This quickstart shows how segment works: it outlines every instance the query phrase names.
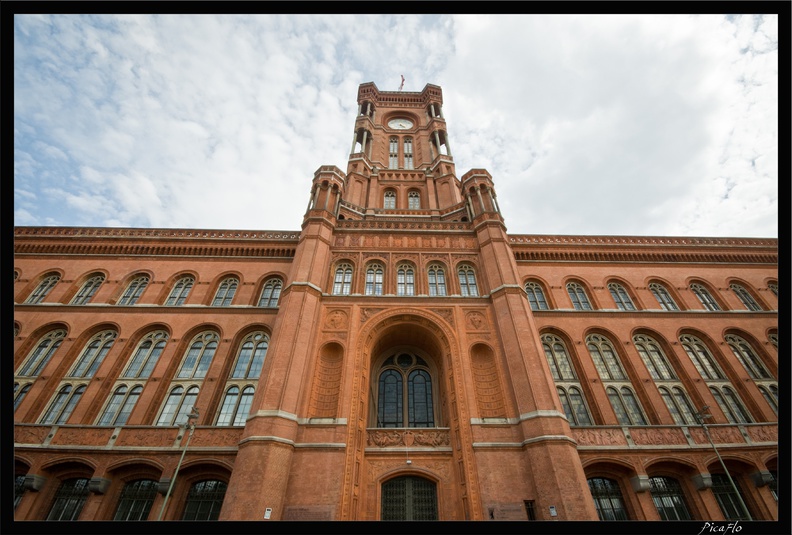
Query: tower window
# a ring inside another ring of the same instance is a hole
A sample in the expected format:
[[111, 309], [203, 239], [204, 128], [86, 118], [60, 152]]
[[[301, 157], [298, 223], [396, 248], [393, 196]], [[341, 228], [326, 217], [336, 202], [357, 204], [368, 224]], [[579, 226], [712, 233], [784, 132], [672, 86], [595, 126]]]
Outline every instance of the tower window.
[[408, 194], [408, 208], [411, 210], [419, 210], [421, 207], [420, 193], [416, 191], [410, 191]]
[[350, 295], [351, 291], [352, 273], [352, 265], [344, 263], [339, 265], [336, 269], [333, 290], [333, 295]]
[[383, 295], [383, 267], [378, 264], [372, 264], [367, 267], [366, 274], [365, 295]]
[[407, 137], [404, 141], [404, 168], [409, 170], [413, 168], [413, 160], [412, 139]]
[[397, 267], [397, 295], [402, 296], [411, 296], [415, 295], [415, 280], [413, 267], [409, 265], [401, 265]]
[[398, 169], [398, 138], [392, 136], [389, 141], [389, 169]]
[[474, 297], [478, 295], [475, 273], [472, 267], [465, 265], [458, 267], [458, 277], [462, 296], [470, 296]]
[[396, 197], [395, 192], [389, 190], [389, 191], [384, 192], [383, 209], [396, 209]]
[[435, 264], [429, 266], [428, 273], [429, 295], [432, 296], [446, 296], [446, 286], [445, 275], [443, 267]]

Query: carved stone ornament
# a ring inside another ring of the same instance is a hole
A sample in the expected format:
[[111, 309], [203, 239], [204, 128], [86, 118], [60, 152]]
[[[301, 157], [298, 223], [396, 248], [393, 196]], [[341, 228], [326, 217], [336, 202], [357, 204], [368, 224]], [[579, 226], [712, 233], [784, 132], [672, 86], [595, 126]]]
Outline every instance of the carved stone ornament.
[[346, 328], [347, 323], [347, 317], [346, 313], [340, 310], [334, 310], [328, 314], [325, 324], [327, 329], [337, 330]]
[[374, 430], [368, 432], [367, 443], [370, 446], [386, 447], [413, 446], [422, 446], [435, 447], [446, 446], [450, 444], [450, 436], [447, 430], [410, 429], [408, 430]]
[[467, 324], [469, 329], [476, 330], [480, 330], [485, 324], [485, 319], [484, 315], [479, 312], [469, 312], [467, 315]]

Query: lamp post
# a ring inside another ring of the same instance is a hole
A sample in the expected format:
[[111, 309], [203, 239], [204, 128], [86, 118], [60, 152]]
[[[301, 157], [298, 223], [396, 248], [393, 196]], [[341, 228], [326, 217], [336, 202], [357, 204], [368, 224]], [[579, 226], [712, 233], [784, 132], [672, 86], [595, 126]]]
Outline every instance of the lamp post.
[[189, 432], [187, 440], [183, 448], [181, 456], [169, 485], [169, 487], [163, 502], [158, 518], [158, 520], [161, 520], [178, 474], [179, 470], [184, 458], [195, 428], [195, 421], [199, 416], [198, 409], [193, 406], [191, 413], [187, 415], [188, 421], [183, 424], [179, 424], [180, 429], [183, 425], [185, 429], [189, 428]]
[[694, 416], [699, 424], [701, 425], [710, 444], [715, 452], [718, 459], [731, 485], [747, 519], [750, 521], [752, 518], [744, 501], [724, 462], [711, 438], [709, 431], [705, 422], [706, 419], [712, 418], [712, 415], [705, 412], [710, 406], [704, 405], [700, 411], [694, 413]]

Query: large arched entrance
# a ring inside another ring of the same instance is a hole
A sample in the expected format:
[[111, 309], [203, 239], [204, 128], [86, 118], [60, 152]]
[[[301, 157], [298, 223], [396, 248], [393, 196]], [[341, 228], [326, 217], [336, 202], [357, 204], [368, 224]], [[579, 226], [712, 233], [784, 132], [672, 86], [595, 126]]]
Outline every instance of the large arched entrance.
[[380, 519], [387, 521], [425, 521], [438, 520], [437, 492], [436, 483], [424, 478], [415, 476], [400, 476], [382, 483], [381, 510]]

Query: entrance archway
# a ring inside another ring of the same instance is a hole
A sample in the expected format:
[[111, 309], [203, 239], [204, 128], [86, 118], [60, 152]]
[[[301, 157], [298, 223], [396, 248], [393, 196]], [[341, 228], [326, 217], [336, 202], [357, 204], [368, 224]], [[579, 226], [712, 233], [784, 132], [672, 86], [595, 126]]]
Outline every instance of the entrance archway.
[[388, 480], [382, 484], [381, 512], [380, 519], [387, 521], [429, 521], [438, 519], [437, 494], [436, 483], [424, 478], [415, 476], [401, 476]]

